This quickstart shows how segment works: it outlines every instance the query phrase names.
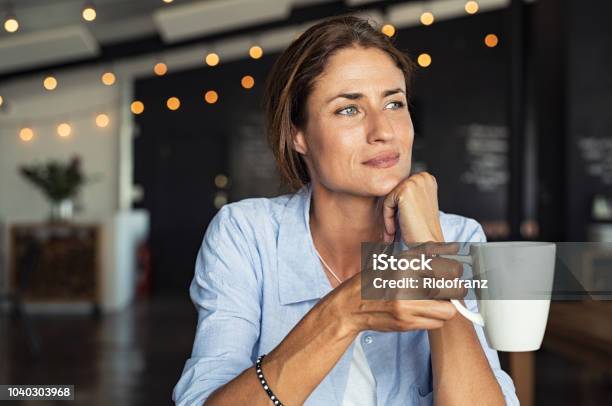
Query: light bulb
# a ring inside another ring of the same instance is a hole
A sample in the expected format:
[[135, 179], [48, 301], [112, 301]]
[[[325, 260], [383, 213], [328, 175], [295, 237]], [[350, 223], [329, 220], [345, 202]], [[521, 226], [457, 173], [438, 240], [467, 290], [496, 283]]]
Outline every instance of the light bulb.
[[133, 101], [131, 104], [130, 108], [132, 113], [137, 115], [142, 113], [144, 110], [144, 104], [140, 101]]
[[422, 67], [427, 67], [431, 65], [432, 60], [430, 55], [426, 53], [423, 53], [419, 55], [417, 59], [418, 64]]
[[6, 19], [4, 23], [4, 27], [7, 32], [12, 33], [16, 32], [19, 28], [19, 24], [18, 20], [14, 17], [10, 17]]
[[254, 85], [255, 82], [253, 77], [249, 75], [245, 75], [241, 80], [241, 84], [243, 88], [247, 89], [251, 89]]
[[394, 36], [396, 31], [395, 27], [391, 24], [386, 24], [382, 26], [381, 31], [384, 34], [389, 37], [393, 37]]
[[217, 102], [218, 98], [218, 94], [217, 92], [213, 90], [210, 90], [206, 92], [204, 96], [206, 102], [210, 104], [213, 104]]
[[87, 6], [83, 9], [82, 14], [83, 19], [89, 22], [91, 22], [95, 20], [97, 15], [96, 10], [90, 5], [88, 6]]

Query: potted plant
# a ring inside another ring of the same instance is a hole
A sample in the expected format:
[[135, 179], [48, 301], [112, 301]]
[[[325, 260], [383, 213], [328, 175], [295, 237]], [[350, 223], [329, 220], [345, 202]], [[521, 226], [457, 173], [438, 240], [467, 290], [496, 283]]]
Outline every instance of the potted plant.
[[83, 174], [81, 168], [81, 162], [79, 156], [74, 156], [67, 162], [52, 160], [42, 164], [38, 164], [24, 165], [19, 168], [20, 173], [30, 182], [40, 189], [50, 203], [50, 220], [55, 221], [64, 221], [72, 218], [74, 210], [74, 199], [81, 187], [87, 180]]

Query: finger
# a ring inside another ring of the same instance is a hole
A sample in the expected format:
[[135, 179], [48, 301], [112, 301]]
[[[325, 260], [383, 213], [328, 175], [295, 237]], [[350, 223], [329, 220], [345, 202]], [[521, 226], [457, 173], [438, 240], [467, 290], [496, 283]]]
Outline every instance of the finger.
[[451, 259], [437, 257], [433, 257], [429, 263], [431, 270], [427, 270], [420, 273], [421, 276], [434, 277], [438, 279], [451, 279], [460, 278], [463, 274], [463, 265], [461, 262]]
[[401, 324], [401, 330], [405, 331], [416, 330], [431, 330], [440, 328], [444, 326], [445, 321], [441, 320], [424, 317], [413, 317], [409, 322], [405, 322]]
[[438, 254], [456, 254], [459, 249], [459, 244], [456, 242], [446, 242], [444, 243], [430, 243], [426, 244], [427, 246], [427, 254], [431, 255]]
[[458, 243], [454, 242], [426, 242], [416, 245], [410, 246], [410, 253], [419, 254], [431, 255], [448, 254], [456, 254], [459, 249]]
[[411, 268], [412, 273], [408, 274], [404, 270], [402, 274], [398, 274], [398, 277], [402, 278], [406, 276], [410, 276], [422, 278], [429, 277], [427, 278], [450, 279], [461, 278], [464, 272], [463, 264], [460, 262], [453, 259], [437, 257], [423, 257], [404, 251], [395, 257], [399, 260], [408, 260], [406, 261], [418, 260], [418, 268]]
[[431, 298], [437, 300], [461, 299], [465, 298], [468, 292], [468, 288], [463, 287], [451, 288], [439, 288], [436, 292], [432, 294]]
[[395, 236], [396, 229], [395, 222], [395, 215], [399, 201], [399, 196], [395, 189], [386, 196], [383, 202], [383, 217], [385, 228], [385, 242], [391, 236]]
[[373, 313], [369, 319], [373, 322], [367, 324], [367, 329], [370, 330], [387, 332], [396, 331], [406, 331], [424, 329], [434, 329], [442, 327], [445, 321], [434, 318], [430, 318], [417, 316], [412, 316], [405, 319], [398, 319], [387, 313]]
[[452, 319], [457, 312], [456, 308], [449, 302], [444, 300], [422, 300], [418, 301], [414, 301], [414, 306], [412, 310], [414, 315], [417, 316], [445, 321]]

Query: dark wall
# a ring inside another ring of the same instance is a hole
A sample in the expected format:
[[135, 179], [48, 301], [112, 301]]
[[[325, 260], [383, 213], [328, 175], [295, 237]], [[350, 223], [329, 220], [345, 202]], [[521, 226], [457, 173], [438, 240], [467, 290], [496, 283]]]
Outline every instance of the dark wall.
[[544, 238], [553, 240], [583, 241], [587, 238], [593, 197], [597, 194], [612, 195], [612, 96], [612, 27], [608, 21], [612, 13], [612, 3], [605, 1], [584, 2], [577, 0], [539, 0], [535, 7], [535, 23], [538, 99], [538, 129], [540, 140], [540, 176], [539, 213]]
[[[137, 80], [135, 84], [135, 98], [146, 104], [144, 113], [136, 116], [138, 134], [134, 143], [135, 165], [135, 182], [144, 188], [144, 198], [137, 206], [149, 209], [151, 216], [151, 247], [155, 289], [165, 291], [184, 290], [193, 276], [193, 265], [205, 229], [217, 210], [214, 203], [215, 197], [224, 192], [231, 194], [235, 190], [238, 197], [258, 194], [252, 189], [245, 190], [245, 185], [255, 184], [265, 165], [259, 166], [260, 157], [253, 154], [269, 151], [262, 148], [263, 138], [255, 137], [253, 128], [261, 128], [260, 101], [262, 97], [262, 84], [273, 57], [267, 56], [259, 60], [242, 60], [194, 70], [169, 73], [162, 77], [151, 77]], [[216, 187], [214, 180], [219, 173], [230, 177], [229, 191]], [[207, 104], [204, 99], [204, 92], [211, 89], [217, 90], [220, 99], [214, 104]], [[239, 82], [246, 73], [255, 78], [255, 88], [244, 90]], [[181, 104], [177, 111], [167, 110], [166, 101], [169, 96], [179, 97]], [[267, 183], [260, 190], [269, 194], [274, 187]]]
[[598, 193], [612, 195], [612, 26], [609, 21], [612, 16], [612, 2], [608, 1], [585, 2], [577, 0], [566, 1], [567, 42], [566, 65], [567, 113], [566, 120], [568, 140], [568, 188], [566, 192], [569, 213], [567, 228], [568, 237], [572, 240], [583, 240], [588, 236], [585, 225], [589, 223], [593, 196]]

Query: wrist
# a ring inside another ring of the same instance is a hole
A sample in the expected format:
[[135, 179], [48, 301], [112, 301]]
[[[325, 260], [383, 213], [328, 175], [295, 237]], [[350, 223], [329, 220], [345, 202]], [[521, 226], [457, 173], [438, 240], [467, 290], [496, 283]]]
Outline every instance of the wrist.
[[360, 330], [353, 313], [347, 310], [345, 303], [337, 294], [329, 300], [324, 300], [320, 302], [316, 309], [317, 313], [315, 319], [316, 324], [324, 328], [320, 329], [330, 336], [329, 338], [335, 341], [352, 341], [358, 334]]

